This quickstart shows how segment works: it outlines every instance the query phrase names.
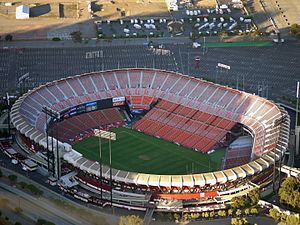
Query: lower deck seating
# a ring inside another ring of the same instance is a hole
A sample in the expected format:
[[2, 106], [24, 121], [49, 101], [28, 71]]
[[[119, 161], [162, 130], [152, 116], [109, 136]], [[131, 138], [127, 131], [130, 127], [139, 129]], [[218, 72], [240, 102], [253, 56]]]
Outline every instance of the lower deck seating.
[[126, 96], [126, 99], [129, 104], [131, 108], [140, 109], [144, 109], [149, 110], [150, 108], [150, 104], [153, 102], [157, 101], [157, 98], [152, 97], [154, 96], [150, 96], [144, 95], [145, 96], [139, 95], [133, 95], [129, 96], [130, 95]]
[[207, 113], [190, 109], [190, 108], [161, 99], [153, 109], [146, 114], [144, 118], [138, 121], [133, 127], [133, 128], [141, 131], [153, 136], [159, 137], [169, 141], [182, 145], [186, 147], [195, 149], [206, 153], [214, 147], [232, 128], [235, 124], [235, 122]]
[[251, 155], [252, 151], [251, 147], [248, 147], [246, 148], [230, 149], [230, 147], [227, 151], [224, 163], [224, 169], [228, 169], [245, 164], [249, 162], [251, 158]]
[[123, 120], [117, 108], [110, 108], [108, 109], [100, 110], [82, 114], [66, 119], [61, 122], [57, 124], [58, 127], [57, 131], [55, 127], [56, 123], [50, 126], [49, 135], [52, 136], [58, 136], [60, 141], [66, 142], [72, 144], [78, 139], [90, 134], [93, 129], [101, 127], [101, 128], [106, 129], [106, 127], [113, 125], [117, 125], [118, 126], [123, 124]]

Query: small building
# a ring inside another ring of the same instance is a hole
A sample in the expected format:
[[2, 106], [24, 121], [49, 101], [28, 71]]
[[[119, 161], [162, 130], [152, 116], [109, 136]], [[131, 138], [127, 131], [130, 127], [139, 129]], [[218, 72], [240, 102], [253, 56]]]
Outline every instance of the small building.
[[23, 5], [16, 7], [16, 19], [29, 19], [30, 15], [30, 10], [29, 6]]
[[38, 166], [37, 163], [36, 163], [30, 159], [27, 159], [21, 162], [22, 168], [22, 169], [28, 171], [34, 171], [36, 170]]

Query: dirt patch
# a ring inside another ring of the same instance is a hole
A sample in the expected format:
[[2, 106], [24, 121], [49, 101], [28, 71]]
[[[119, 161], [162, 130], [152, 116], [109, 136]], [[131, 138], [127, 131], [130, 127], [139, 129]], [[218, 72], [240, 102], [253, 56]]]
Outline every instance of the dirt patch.
[[139, 158], [141, 160], [148, 161], [152, 159], [148, 156], [144, 155], [139, 155], [138, 159]]
[[60, 3], [59, 6], [59, 14], [61, 18], [79, 18], [78, 9], [79, 7], [77, 2], [77, 4], [75, 3]]
[[196, 5], [197, 8], [215, 8], [216, 4], [216, 0], [199, 0]]
[[170, 15], [168, 11], [167, 6], [164, 0], [148, 1], [127, 0], [109, 1], [97, 0], [93, 2], [93, 9], [95, 9], [95, 15], [104, 19], [116, 20], [116, 19], [132, 17], [166, 17]]

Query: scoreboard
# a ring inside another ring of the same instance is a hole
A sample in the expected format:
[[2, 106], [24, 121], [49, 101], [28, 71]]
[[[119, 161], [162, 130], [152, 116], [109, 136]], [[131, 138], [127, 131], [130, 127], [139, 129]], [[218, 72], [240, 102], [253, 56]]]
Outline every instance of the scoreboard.
[[112, 105], [113, 107], [118, 106], [124, 106], [125, 104], [125, 97], [116, 97], [112, 98]]
[[107, 109], [105, 108], [119, 107], [126, 106], [126, 101], [125, 97], [121, 96], [122, 97], [117, 97], [99, 100], [86, 103], [75, 106], [62, 111], [60, 114], [62, 119], [66, 119], [70, 117], [78, 115], [84, 113], [98, 110]]

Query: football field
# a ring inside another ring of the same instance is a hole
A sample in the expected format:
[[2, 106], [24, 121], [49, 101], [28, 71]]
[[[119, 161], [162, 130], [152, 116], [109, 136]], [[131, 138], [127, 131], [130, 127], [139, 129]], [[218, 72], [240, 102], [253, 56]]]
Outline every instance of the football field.
[[[181, 174], [179, 175], [212, 171], [221, 169], [221, 161], [225, 154], [225, 149], [220, 149], [209, 155], [194, 151], [158, 138], [153, 137], [129, 128], [120, 127], [112, 130], [117, 136], [117, 141], [111, 141], [112, 145], [112, 167], [118, 169], [128, 171], [155, 174], [163, 174], [168, 175]], [[91, 137], [78, 142], [73, 146], [75, 150], [83, 154], [83, 156], [91, 160], [99, 160], [99, 139], [96, 137]], [[104, 139], [101, 139], [102, 147], [102, 160], [104, 164], [109, 164], [109, 150], [108, 141]]]

